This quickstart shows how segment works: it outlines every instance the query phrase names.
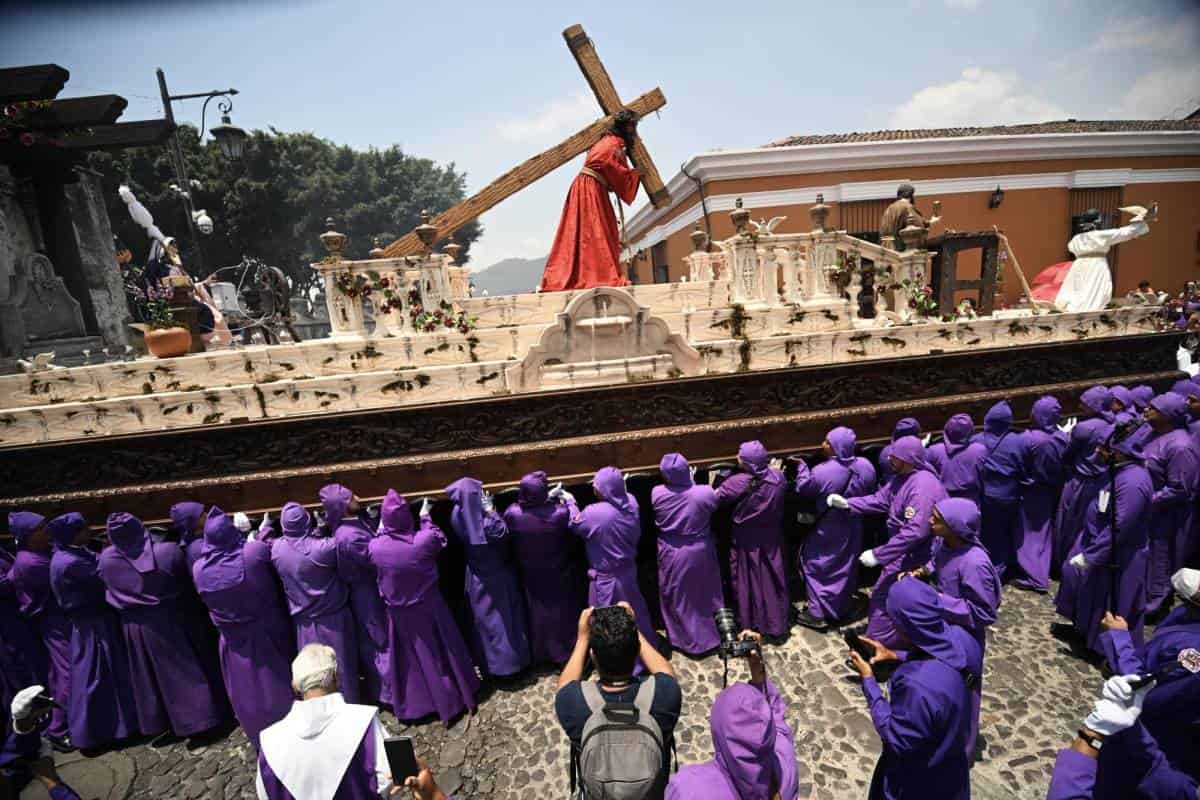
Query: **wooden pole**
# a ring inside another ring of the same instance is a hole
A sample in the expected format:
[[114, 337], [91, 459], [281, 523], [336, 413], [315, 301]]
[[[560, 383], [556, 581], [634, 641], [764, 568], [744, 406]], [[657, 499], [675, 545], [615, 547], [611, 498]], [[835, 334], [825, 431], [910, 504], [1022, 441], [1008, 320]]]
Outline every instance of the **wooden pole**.
[[993, 225], [993, 229], [996, 233], [1000, 241], [1004, 246], [1013, 264], [1017, 276], [1030, 303], [1035, 309], [1039, 308], [1054, 309], [1054, 304], [1043, 300], [1037, 300], [1033, 297], [1031, 289], [1020, 265], [1019, 261], [1008, 240], [1005, 234], [999, 231], [998, 226]]

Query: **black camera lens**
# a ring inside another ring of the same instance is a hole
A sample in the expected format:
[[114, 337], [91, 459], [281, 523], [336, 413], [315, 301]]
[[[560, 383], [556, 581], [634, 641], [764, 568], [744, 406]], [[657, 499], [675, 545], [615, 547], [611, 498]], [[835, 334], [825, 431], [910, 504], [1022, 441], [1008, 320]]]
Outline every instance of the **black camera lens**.
[[738, 623], [735, 613], [731, 609], [725, 608], [721, 608], [714, 613], [714, 620], [723, 644], [727, 645], [736, 642], [739, 636]]

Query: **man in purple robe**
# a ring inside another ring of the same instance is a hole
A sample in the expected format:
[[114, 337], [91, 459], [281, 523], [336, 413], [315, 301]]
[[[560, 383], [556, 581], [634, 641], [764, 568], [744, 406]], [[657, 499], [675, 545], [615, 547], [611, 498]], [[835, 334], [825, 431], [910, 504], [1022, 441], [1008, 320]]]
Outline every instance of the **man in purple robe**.
[[504, 521], [513, 538], [516, 559], [530, 619], [529, 633], [533, 663], [563, 664], [570, 655], [575, 638], [578, 617], [587, 602], [584, 575], [572, 556], [569, 529], [570, 515], [566, 506], [551, 500], [546, 472], [536, 471], [522, 477], [517, 498], [504, 512]]
[[891, 437], [891, 442], [879, 451], [877, 471], [878, 480], [881, 485], [886, 484], [894, 476], [892, 470], [889, 458], [894, 443], [900, 438], [909, 436], [921, 438], [921, 427], [919, 421], [911, 417], [901, 418], [895, 425]]
[[49, 659], [48, 664], [47, 684], [51, 697], [61, 705], [50, 716], [46, 736], [57, 749], [68, 751], [74, 748], [70, 740], [67, 708], [70, 700], [71, 656], [71, 624], [52, 591], [50, 577], [52, 540], [42, 515], [26, 511], [18, 511], [8, 514], [9, 529], [19, 548], [9, 573], [9, 580], [15, 592], [20, 611], [32, 624], [40, 637]]
[[[11, 731], [9, 723], [10, 704], [19, 692], [32, 685], [44, 685], [48, 671], [48, 657], [40, 638], [28, 620], [20, 614], [18, 601], [9, 577], [13, 560], [7, 550], [0, 548], [0, 731]], [[9, 771], [9, 761], [37, 755], [40, 745], [40, 735], [22, 737], [0, 734], [0, 770]]]
[[828, 432], [821, 448], [826, 460], [810, 471], [804, 461], [798, 461], [794, 489], [802, 497], [815, 499], [817, 505], [815, 521], [801, 544], [800, 568], [806, 588], [807, 608], [799, 614], [799, 623], [820, 631], [852, 615], [854, 595], [858, 587], [858, 557], [862, 550], [863, 531], [861, 517], [826, 505], [825, 498], [834, 494], [847, 498], [869, 495], [876, 490], [875, 470], [867, 459], [855, 456], [856, 433], [848, 427], [836, 427]]
[[828, 495], [825, 503], [831, 507], [849, 510], [852, 515], [885, 514], [889, 538], [887, 543], [859, 555], [860, 563], [868, 567], [883, 566], [882, 571], [871, 592], [866, 635], [890, 647], [904, 647], [903, 634], [894, 625], [887, 612], [887, 597], [900, 574], [924, 565], [930, 558], [932, 545], [930, 523], [934, 505], [948, 496], [925, 459], [925, 447], [914, 435], [894, 441], [889, 457], [893, 476], [890, 481], [871, 495], [847, 499], [835, 494]]
[[[0, 790], [4, 790], [4, 798], [13, 798], [27, 794], [21, 790], [35, 779], [43, 785], [51, 800], [80, 800], [79, 795], [61, 779], [56, 770], [52, 749], [43, 742], [42, 735], [46, 719], [54, 709], [37, 706], [36, 698], [46, 695], [45, 686], [34, 684], [20, 689], [2, 710], [4, 725], [0, 732]], [[12, 725], [8, 725], [10, 709]]]
[[1134, 387], [1130, 390], [1130, 394], [1133, 404], [1134, 410], [1138, 413], [1143, 413], [1150, 402], [1157, 394], [1151, 386], [1142, 384]]
[[[1082, 419], [1068, 421], [1063, 427], [1069, 438], [1068, 448], [1063, 460], [1066, 480], [1060, 496], [1054, 524], [1051, 560], [1051, 577], [1063, 576], [1064, 585], [1071, 580], [1063, 570], [1063, 565], [1081, 534], [1088, 504], [1094, 501], [1106, 477], [1106, 469], [1095, 457], [1096, 449], [1112, 432], [1113, 415], [1107, 409], [1110, 401], [1108, 388], [1101, 386], [1094, 386], [1085, 391], [1080, 398]], [[1074, 598], [1073, 589], [1065, 595], [1061, 586], [1059, 597]], [[1071, 612], [1060, 606], [1060, 612], [1070, 616]]]
[[1109, 387], [1110, 395], [1110, 409], [1115, 418], [1123, 414], [1132, 417], [1135, 413], [1134, 402], [1134, 398], [1130, 389], [1122, 385], [1114, 385]]
[[271, 564], [271, 547], [258, 541], [242, 542], [241, 535], [228, 515], [215, 505], [207, 515], [200, 554], [192, 568], [195, 585], [220, 635], [219, 653], [224, 683], [235, 715], [251, 742], [258, 747], [260, 731], [283, 717], [291, 706], [292, 698], [289, 679], [289, 664], [295, 651], [292, 625], [285, 608], [283, 595]]
[[1018, 532], [1021, 484], [1024, 479], [1025, 441], [1021, 435], [1011, 430], [1013, 414], [1007, 401], [1000, 401], [990, 408], [984, 418], [984, 430], [972, 439], [983, 445], [986, 451], [980, 466], [983, 486], [983, 500], [981, 504], [983, 543], [1002, 577], [1011, 566], [1015, 572], [1016, 560], [1015, 540]]
[[382, 502], [379, 534], [371, 540], [367, 550], [377, 572], [379, 589], [386, 605], [389, 618], [388, 670], [386, 680], [392, 692], [394, 714], [401, 720], [416, 720], [434, 712], [446, 724], [465, 710], [475, 711], [477, 694], [480, 685], [466, 645], [438, 588], [437, 556], [447, 545], [445, 536], [430, 519], [428, 500], [422, 503], [420, 530], [416, 529], [406, 499], [390, 489]]
[[592, 607], [611, 606], [624, 600], [633, 608], [639, 629], [653, 648], [660, 649], [659, 639], [651, 623], [649, 610], [637, 582], [636, 557], [641, 532], [639, 509], [636, 499], [627, 493], [623, 476], [617, 467], [607, 466], [600, 469], [593, 478], [593, 487], [598, 500], [580, 511], [570, 493], [561, 490], [553, 491], [550, 495], [565, 499], [570, 515], [569, 530], [584, 540], [589, 566], [589, 584], [588, 605]]
[[483, 492], [481, 481], [465, 476], [447, 487], [446, 492], [452, 502], [451, 525], [463, 546], [466, 558], [464, 590], [473, 621], [469, 636], [476, 660], [487, 674], [504, 677], [517, 674], [530, 664], [528, 624], [523, 598], [511, 560], [510, 539], [504, 521], [495, 511], [490, 497]]
[[169, 516], [173, 533], [179, 546], [183, 549], [190, 568], [198, 557], [203, 545], [204, 507], [202, 503], [191, 501], [183, 501], [172, 505], [169, 511]]
[[695, 657], [716, 648], [720, 642], [713, 614], [724, 605], [718, 556], [710, 522], [718, 503], [716, 492], [707, 484], [696, 484], [687, 460], [680, 453], [669, 453], [661, 458], [660, 467], [664, 482], [652, 489], [652, 503], [659, 534], [657, 543], [659, 588], [663, 615], [669, 640], [673, 648]]
[[271, 561], [282, 582], [295, 628], [296, 647], [301, 648], [310, 643], [330, 645], [337, 654], [343, 694], [349, 703], [359, 699], [358, 632], [349, 603], [349, 589], [339, 573], [337, 542], [332, 538], [317, 538], [310, 513], [297, 502], [289, 502], [283, 507], [280, 517], [283, 536], [271, 543]]
[[319, 493], [328, 526], [336, 543], [338, 572], [349, 587], [351, 608], [359, 627], [357, 637], [360, 667], [363, 671], [365, 699], [390, 704], [390, 694], [383, 679], [387, 669], [387, 647], [388, 637], [386, 608], [379, 593], [377, 576], [369, 557], [368, 548], [375, 531], [362, 517], [361, 502], [348, 487], [334, 483], [322, 487]]
[[87, 548], [91, 534], [82, 515], [72, 512], [54, 518], [46, 525], [56, 545], [50, 564], [50, 583], [55, 597], [71, 624], [69, 698], [66, 707], [72, 744], [84, 750], [98, 748], [139, 733], [136, 707], [129, 675], [129, 663], [118, 615], [106, 604], [104, 584], [100, 577], [98, 557]]
[[927, 460], [935, 470], [949, 496], [968, 499], [981, 506], [983, 493], [980, 465], [987, 452], [986, 447], [981, 443], [970, 441], [974, 431], [973, 419], [967, 414], [959, 413], [950, 417], [943, 429], [943, 440], [927, 448]]
[[1064, 460], [1069, 438], [1059, 427], [1061, 420], [1061, 404], [1053, 396], [1043, 396], [1034, 403], [1031, 412], [1031, 427], [1023, 433], [1023, 460], [1015, 560], [1013, 564], [1012, 578], [1015, 585], [1042, 593], [1048, 590], [1051, 563], [1054, 519], [1063, 482]]
[[898, 658], [885, 647], [877, 646], [870, 663], [852, 649], [849, 657], [862, 678], [862, 689], [883, 749], [874, 772], [868, 797], [872, 800], [905, 800], [909, 798], [937, 798], [941, 800], [970, 800], [970, 781], [966, 745], [971, 719], [971, 687], [982, 675], [982, 655], [975, 639], [963, 629], [946, 623], [937, 591], [920, 580], [906, 580], [896, 584], [888, 595], [887, 610], [910, 648], [889, 680], [890, 700], [884, 697], [873, 674], [872, 664]]
[[1144, 610], [1148, 525], [1153, 486], [1152, 480], [1143, 463], [1143, 448], [1149, 432], [1146, 426], [1130, 421], [1118, 427], [1096, 451], [1108, 472], [1104, 487], [1087, 507], [1084, 529], [1064, 569], [1064, 589], [1067, 585], [1066, 574], [1073, 573], [1077, 579], [1070, 584], [1076, 593], [1071, 616], [1075, 632], [1097, 653], [1102, 652], [1099, 643], [1100, 623], [1107, 609], [1129, 621], [1130, 634], [1136, 644], [1141, 644]]
[[[723, 690], [716, 698], [710, 716], [710, 727], [714, 753], [714, 760], [681, 768], [671, 779], [666, 792], [666, 800], [743, 800], [750, 798], [797, 800], [799, 793], [797, 761], [793, 733], [786, 720], [787, 705], [775, 684], [767, 679], [760, 648], [747, 655], [751, 676], [750, 683], [738, 683]], [[744, 630], [742, 639], [762, 638], [760, 634]]]
[[731, 575], [739, 618], [745, 627], [775, 638], [785, 635], [790, 623], [791, 605], [783, 549], [783, 520], [787, 481], [778, 467], [771, 463], [766, 448], [759, 440], [740, 444], [738, 455], [740, 470], [723, 481], [716, 492], [721, 505], [734, 504], [732, 519]]
[[106, 586], [106, 600], [119, 611], [129, 662], [129, 669], [140, 731], [150, 736], [170, 730], [177, 736], [191, 736], [213, 728], [227, 719], [220, 675], [210, 672], [202, 651], [206, 641], [181, 606], [181, 595], [190, 588], [185, 555], [174, 542], [152, 542], [139, 518], [120, 511], [109, 515], [106, 527], [110, 543], [99, 555], [99, 573]]
[[1154, 491], [1151, 501], [1149, 532], [1149, 547], [1146, 595], [1146, 615], [1152, 616], [1165, 611], [1167, 602], [1171, 596], [1170, 577], [1184, 565], [1193, 551], [1191, 537], [1197, 494], [1200, 484], [1200, 455], [1187, 428], [1187, 399], [1174, 391], [1153, 397], [1144, 416], [1154, 435], [1145, 448], [1145, 463], [1153, 481]]

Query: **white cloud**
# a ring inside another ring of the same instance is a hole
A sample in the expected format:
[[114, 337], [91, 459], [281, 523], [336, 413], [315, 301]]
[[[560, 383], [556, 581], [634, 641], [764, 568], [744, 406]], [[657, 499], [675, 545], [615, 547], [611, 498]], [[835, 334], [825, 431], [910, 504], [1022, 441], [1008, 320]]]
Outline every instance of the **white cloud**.
[[934, 127], [1031, 123], [1069, 117], [1066, 111], [1052, 103], [1023, 90], [1019, 76], [1014, 72], [997, 72], [974, 67], [963, 70], [959, 79], [948, 83], [931, 85], [920, 90], [893, 111], [889, 120], [890, 127], [905, 129]]
[[980, 0], [944, 0], [945, 5], [949, 8], [959, 10], [974, 10], [978, 8], [980, 4]]
[[1126, 51], [1152, 48], [1158, 51], [1181, 49], [1195, 49], [1200, 47], [1200, 12], [1191, 12], [1169, 20], [1164, 20], [1141, 17], [1125, 18], [1110, 21], [1091, 45], [1092, 50], [1104, 52]]
[[1138, 77], [1127, 92], [1122, 96], [1118, 112], [1122, 116], [1133, 118], [1177, 118], [1185, 116], [1200, 107], [1200, 62], [1184, 66], [1155, 70]]
[[541, 139], [580, 128], [600, 117], [602, 113], [593, 97], [585, 92], [578, 92], [569, 100], [554, 102], [545, 106], [533, 116], [524, 118], [512, 118], [496, 122], [495, 129], [502, 138], [511, 141], [524, 141]]

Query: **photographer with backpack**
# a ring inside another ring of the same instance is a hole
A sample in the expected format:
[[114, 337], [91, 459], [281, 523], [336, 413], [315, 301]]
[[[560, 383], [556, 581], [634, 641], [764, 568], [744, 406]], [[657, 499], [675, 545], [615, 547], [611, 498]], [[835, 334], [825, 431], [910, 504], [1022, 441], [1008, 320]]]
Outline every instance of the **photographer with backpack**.
[[[580, 616], [576, 645], [559, 679], [555, 703], [556, 716], [571, 742], [571, 796], [580, 800], [603, 798], [615, 800], [654, 800], [663, 797], [670, 767], [674, 728], [680, 714], [681, 692], [668, 661], [656, 651], [639, 631], [632, 606], [623, 602], [616, 606], [585, 609]], [[589, 657], [598, 674], [595, 680], [583, 681], [584, 668]], [[647, 671], [639, 678], [633, 677], [634, 667], [639, 658]]]

